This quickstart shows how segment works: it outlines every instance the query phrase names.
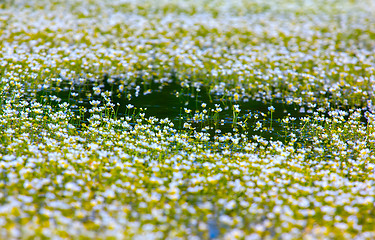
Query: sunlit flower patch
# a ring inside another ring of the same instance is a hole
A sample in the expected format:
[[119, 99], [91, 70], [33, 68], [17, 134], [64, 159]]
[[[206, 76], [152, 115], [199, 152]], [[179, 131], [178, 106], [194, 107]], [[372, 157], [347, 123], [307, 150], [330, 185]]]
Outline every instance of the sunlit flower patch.
[[375, 233], [375, 80], [374, 3], [370, 1], [195, 1], [94, 1], [82, 0], [57, 1], [37, 0], [32, 2], [4, 0], [0, 5], [0, 239], [335, 239], [375, 239]]

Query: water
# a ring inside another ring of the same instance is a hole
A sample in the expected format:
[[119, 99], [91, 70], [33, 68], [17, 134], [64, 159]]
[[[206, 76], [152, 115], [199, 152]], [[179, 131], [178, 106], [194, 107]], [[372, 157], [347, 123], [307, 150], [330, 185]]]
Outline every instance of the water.
[[[118, 118], [123, 117], [130, 113], [147, 108], [144, 112], [147, 117], [153, 116], [159, 119], [167, 118], [173, 121], [175, 128], [182, 129], [184, 122], [189, 122], [196, 130], [208, 132], [211, 136], [230, 132], [237, 133], [246, 133], [249, 137], [256, 135], [269, 139], [285, 141], [292, 132], [298, 134], [298, 127], [300, 123], [300, 118], [311, 115], [312, 109], [306, 109], [295, 104], [288, 105], [277, 99], [270, 103], [244, 98], [239, 101], [232, 100], [228, 97], [211, 93], [206, 86], [192, 87], [183, 87], [175, 81], [154, 81], [150, 83], [138, 82], [140, 83], [128, 82], [120, 78], [109, 78], [105, 75], [102, 80], [87, 80], [79, 82], [63, 81], [59, 83], [38, 91], [38, 98], [55, 95], [63, 102], [67, 102], [74, 106], [78, 114], [79, 107], [92, 108], [90, 101], [95, 100], [102, 102], [99, 106], [106, 102], [101, 94], [106, 93], [111, 100]], [[193, 119], [196, 112], [201, 113], [205, 108], [209, 117], [203, 121]], [[286, 129], [281, 120], [288, 116], [294, 117], [295, 121], [289, 124], [290, 129]], [[233, 114], [234, 105], [238, 105], [240, 111], [235, 118]], [[222, 110], [215, 116], [211, 109], [217, 109], [218, 107]], [[86, 121], [90, 114], [86, 112], [82, 121]], [[273, 108], [272, 119], [270, 109], [271, 105]], [[261, 123], [262, 127], [256, 128], [257, 124]], [[201, 104], [206, 104], [204, 109]], [[242, 121], [241, 125], [235, 124]], [[186, 110], [191, 112], [187, 115]], [[130, 105], [135, 107], [129, 109]]]

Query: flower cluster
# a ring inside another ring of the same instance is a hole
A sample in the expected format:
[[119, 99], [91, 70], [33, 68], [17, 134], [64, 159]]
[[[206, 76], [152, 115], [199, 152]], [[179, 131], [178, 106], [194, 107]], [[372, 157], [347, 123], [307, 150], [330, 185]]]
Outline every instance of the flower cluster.
[[[227, 0], [113, 1], [86, 0], [52, 1], [42, 0], [13, 2], [7, 0], [0, 3], [0, 239], [79, 239], [83, 238], [122, 239], [375, 239], [375, 94], [374, 27], [373, 15], [375, 8], [371, 0], [359, 1], [231, 1]], [[141, 106], [140, 100], [158, 96], [163, 91], [171, 91], [172, 99], [167, 104], [179, 107], [175, 117], [151, 115], [154, 105]], [[251, 112], [247, 106], [255, 102], [260, 109]]]

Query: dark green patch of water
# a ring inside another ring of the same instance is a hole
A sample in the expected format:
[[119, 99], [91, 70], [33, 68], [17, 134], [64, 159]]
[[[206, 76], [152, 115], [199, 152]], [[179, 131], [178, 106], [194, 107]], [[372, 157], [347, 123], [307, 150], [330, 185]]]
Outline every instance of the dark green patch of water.
[[[124, 117], [138, 111], [142, 108], [146, 117], [155, 117], [159, 119], [169, 118], [174, 124], [175, 128], [182, 129], [185, 121], [198, 131], [208, 132], [212, 136], [231, 132], [235, 134], [245, 134], [250, 138], [255, 135], [269, 139], [285, 141], [293, 134], [299, 135], [300, 118], [310, 115], [313, 110], [293, 104], [288, 106], [281, 100], [274, 100], [271, 104], [246, 98], [236, 101], [230, 96], [218, 95], [211, 92], [206, 86], [184, 87], [175, 81], [157, 80], [150, 83], [138, 82], [128, 82], [120, 78], [110, 78], [106, 76], [101, 80], [86, 80], [81, 82], [65, 81], [38, 91], [38, 98], [50, 99], [52, 95], [60, 98], [62, 102], [67, 102], [74, 106], [78, 116], [79, 108], [93, 108], [92, 101], [100, 101], [99, 107], [106, 103], [105, 98], [109, 98], [114, 105], [114, 109], [117, 118]], [[290, 116], [291, 120], [288, 125], [282, 122], [282, 119]], [[203, 113], [205, 108], [207, 112], [203, 115], [208, 115], [203, 119], [199, 119], [199, 114]], [[86, 112], [83, 118], [83, 123], [90, 117], [90, 113]], [[237, 105], [240, 112], [234, 112]], [[274, 108], [271, 114], [270, 107]]]

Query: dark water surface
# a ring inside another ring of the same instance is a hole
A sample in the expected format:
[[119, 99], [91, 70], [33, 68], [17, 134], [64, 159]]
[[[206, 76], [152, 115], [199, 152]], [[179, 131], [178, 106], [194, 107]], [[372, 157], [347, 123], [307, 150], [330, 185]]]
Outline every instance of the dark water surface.
[[[115, 104], [114, 108], [118, 118], [123, 117], [138, 111], [140, 108], [147, 109], [143, 111], [146, 117], [152, 116], [161, 119], [167, 118], [173, 121], [175, 128], [181, 129], [184, 122], [188, 122], [199, 131], [203, 130], [212, 134], [221, 133], [234, 132], [235, 127], [237, 133], [245, 133], [250, 137], [253, 135], [261, 136], [267, 139], [280, 140], [286, 140], [292, 131], [298, 135], [298, 127], [300, 123], [300, 118], [311, 115], [312, 109], [306, 109], [295, 104], [288, 105], [279, 100], [274, 100], [272, 104], [245, 98], [235, 101], [230, 97], [210, 93], [208, 88], [204, 86], [183, 88], [175, 81], [156, 81], [147, 84], [142, 82], [136, 84], [133, 82], [129, 84], [124, 80], [113, 78], [111, 79], [106, 76], [101, 80], [87, 80], [83, 83], [67, 81], [63, 81], [60, 83], [38, 91], [38, 99], [52, 96], [56, 96], [61, 99], [61, 102], [67, 102], [76, 107], [77, 115], [79, 107], [83, 107], [87, 109], [93, 108], [89, 101], [96, 100], [102, 102], [98, 105], [101, 106], [106, 102], [101, 94], [107, 92], [112, 103]], [[203, 112], [202, 103], [205, 103], [207, 111], [214, 109], [219, 105], [222, 110], [219, 114], [215, 125], [213, 113], [210, 113], [209, 119], [205, 121], [192, 122], [190, 118], [194, 115], [195, 111]], [[289, 125], [289, 131], [281, 122], [280, 120], [288, 116], [296, 118]], [[241, 110], [236, 121], [233, 117], [233, 105], [238, 105]], [[235, 124], [235, 122], [245, 122], [246, 129], [240, 126]], [[262, 128], [256, 129], [256, 122], [262, 123]], [[269, 109], [272, 105], [274, 108], [272, 119]], [[90, 114], [86, 111], [83, 121], [86, 121]], [[187, 115], [185, 109], [191, 110], [191, 113]], [[134, 107], [129, 110], [129, 103]], [[123, 86], [122, 92], [119, 90], [121, 85]], [[209, 129], [202, 129], [209, 125]]]

